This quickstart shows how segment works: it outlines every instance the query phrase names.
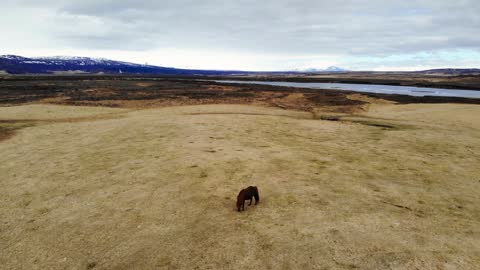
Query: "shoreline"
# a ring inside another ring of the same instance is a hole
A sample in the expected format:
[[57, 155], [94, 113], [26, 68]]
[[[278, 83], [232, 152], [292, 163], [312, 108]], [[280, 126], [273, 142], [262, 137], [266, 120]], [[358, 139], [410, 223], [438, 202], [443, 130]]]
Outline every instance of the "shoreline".
[[266, 81], [324, 83], [366, 84], [374, 84], [394, 86], [410, 86], [422, 88], [464, 89], [465, 90], [480, 91], [480, 75], [457, 75], [453, 76], [429, 75], [424, 75], [404, 73], [391, 73], [385, 74], [363, 73], [354, 73], [324, 74], [302, 75], [256, 75], [220, 76], [210, 75], [206, 76], [200, 75], [160, 75], [138, 74], [78, 74], [74, 75], [70, 74], [63, 75], [53, 74], [0, 75], [0, 82], [5, 81], [56, 80], [149, 80], [156, 81], [160, 79], [201, 80], [227, 80], [250, 81]]

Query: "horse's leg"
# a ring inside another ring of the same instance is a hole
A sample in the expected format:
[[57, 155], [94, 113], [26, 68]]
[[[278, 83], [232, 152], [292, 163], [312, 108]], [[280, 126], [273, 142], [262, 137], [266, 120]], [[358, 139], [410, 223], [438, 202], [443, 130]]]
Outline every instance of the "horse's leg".
[[249, 207], [252, 203], [253, 198], [250, 198], [250, 200]]

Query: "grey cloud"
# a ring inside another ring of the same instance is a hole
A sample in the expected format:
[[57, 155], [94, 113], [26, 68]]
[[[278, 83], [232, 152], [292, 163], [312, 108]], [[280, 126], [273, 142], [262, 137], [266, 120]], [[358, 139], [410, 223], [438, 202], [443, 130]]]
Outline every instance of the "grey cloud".
[[[82, 20], [82, 16], [98, 18], [113, 30], [105, 33], [105, 41], [111, 36], [114, 40], [122, 40], [126, 44], [136, 43], [130, 39], [140, 33], [151, 40], [152, 48], [161, 44], [181, 47], [192, 43], [205, 48], [227, 47], [235, 50], [257, 51], [269, 50], [274, 52], [303, 53], [326, 53], [375, 54], [416, 52], [426, 50], [455, 48], [459, 46], [480, 47], [480, 36], [476, 35], [480, 25], [477, 13], [480, 4], [476, 1], [462, 1], [455, 5], [448, 1], [408, 1], [408, 3], [395, 3], [382, 1], [247, 1], [142, 1], [126, 0], [122, 1], [72, 1], [65, 5], [58, 5], [58, 13], [71, 16], [71, 20]], [[91, 42], [91, 46], [104, 45], [101, 40]], [[147, 49], [149, 45], [143, 44], [139, 47]], [[123, 34], [113, 29], [124, 29]], [[76, 43], [82, 36], [71, 40]]]
[[7, 6], [14, 6], [17, 2], [17, 8], [38, 7], [41, 1], [51, 11], [49, 35], [59, 40], [59, 44], [75, 47], [148, 50], [163, 46], [185, 48], [219, 49], [257, 53], [270, 52], [292, 54], [310, 54], [381, 55], [422, 52], [436, 50], [465, 48], [480, 50], [480, 36], [477, 31], [480, 27], [480, 2], [476, 0], [449, 1], [445, 0], [388, 1], [380, 0], [369, 0], [305, 1], [268, 0], [262, 1], [245, 0], [231, 1], [209, 0], [200, 1], [190, 0], [166, 0], [162, 1], [134, 0], [87, 0], [63, 1], [57, 0], [37, 1], [29, 0], [11, 1], [7, 0]]

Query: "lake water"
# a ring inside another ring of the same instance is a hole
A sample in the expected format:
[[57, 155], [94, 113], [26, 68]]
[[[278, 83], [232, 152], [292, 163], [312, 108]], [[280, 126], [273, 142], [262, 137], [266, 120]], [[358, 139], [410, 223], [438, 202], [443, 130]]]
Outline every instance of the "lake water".
[[459, 89], [426, 88], [421, 87], [403, 86], [378, 85], [376, 84], [358, 84], [336, 83], [325, 83], [303, 82], [291, 82], [269, 81], [246, 81], [224, 80], [215, 80], [216, 82], [227, 83], [255, 84], [266, 85], [292, 87], [318, 89], [324, 89], [341, 90], [372, 93], [409, 95], [412, 96], [434, 96], [453, 97], [476, 98], [480, 98], [480, 91], [473, 90]]

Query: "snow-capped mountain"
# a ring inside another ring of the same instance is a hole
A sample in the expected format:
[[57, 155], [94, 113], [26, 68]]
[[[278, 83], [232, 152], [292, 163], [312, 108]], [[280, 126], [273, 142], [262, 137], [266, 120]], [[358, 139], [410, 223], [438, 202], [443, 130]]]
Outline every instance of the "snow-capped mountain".
[[29, 59], [24, 57], [13, 55], [2, 55], [1, 54], [0, 59], [4, 58], [2, 59], [13, 60], [24, 60]]
[[346, 71], [348, 70], [339, 67], [333, 66], [331, 66], [327, 68], [326, 67], [325, 71], [332, 72], [341, 72]]
[[311, 68], [297, 69], [294, 71], [299, 72], [313, 73], [330, 72], [344, 72], [348, 70], [339, 67], [333, 66], [331, 66], [324, 69]]
[[96, 73], [119, 74], [119, 73], [138, 74], [154, 74], [177, 75], [215, 75], [238, 74], [238, 71], [195, 70], [145, 65], [111, 60], [103, 58], [77, 57], [64, 56], [44, 57], [33, 57], [29, 58], [15, 55], [0, 55], [0, 70], [12, 74], [25, 74], [32, 73], [43, 74], [63, 72]]

